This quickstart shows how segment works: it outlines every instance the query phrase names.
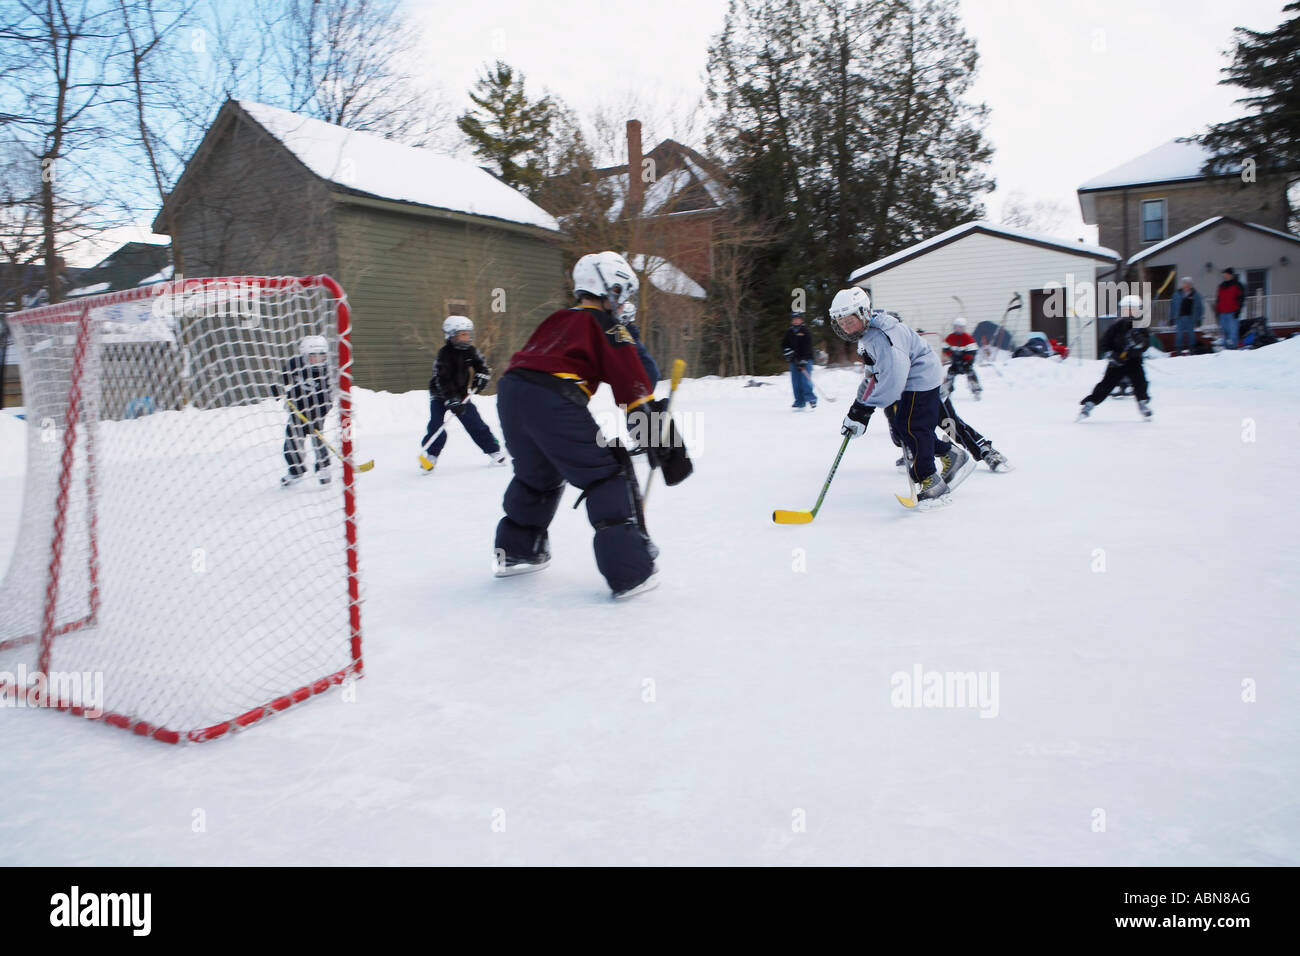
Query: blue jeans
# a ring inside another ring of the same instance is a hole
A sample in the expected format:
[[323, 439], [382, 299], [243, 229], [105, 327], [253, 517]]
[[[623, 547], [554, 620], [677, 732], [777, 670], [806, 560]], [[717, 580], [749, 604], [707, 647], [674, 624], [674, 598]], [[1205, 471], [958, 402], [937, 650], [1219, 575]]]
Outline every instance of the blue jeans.
[[[483, 422], [475, 406], [467, 403], [461, 406], [460, 421], [475, 443], [484, 453], [493, 453], [499, 451], [500, 445], [487, 424]], [[441, 427], [448, 412], [444, 401], [437, 397], [430, 397], [430, 418], [421, 446], [425, 447]], [[447, 441], [447, 431], [443, 430], [428, 448], [428, 453], [435, 458], [440, 455]]]
[[1176, 331], [1174, 345], [1174, 351], [1189, 350], [1194, 349], [1196, 343], [1195, 328], [1195, 320], [1191, 317], [1178, 317], [1175, 323]]
[[802, 407], [806, 404], [815, 405], [817, 400], [810, 378], [813, 363], [810, 359], [802, 362], [791, 361], [789, 365], [792, 379], [792, 384], [794, 395], [794, 403], [796, 407]]
[[1223, 331], [1223, 348], [1228, 349], [1235, 349], [1238, 345], [1238, 339], [1239, 319], [1235, 313], [1220, 313], [1218, 317]]

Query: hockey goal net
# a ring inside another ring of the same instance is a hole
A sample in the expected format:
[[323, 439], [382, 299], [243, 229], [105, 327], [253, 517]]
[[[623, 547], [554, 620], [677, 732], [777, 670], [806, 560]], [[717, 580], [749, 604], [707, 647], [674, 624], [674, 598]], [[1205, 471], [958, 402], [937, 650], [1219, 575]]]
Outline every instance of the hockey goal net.
[[[21, 368], [27, 433], [23, 511], [8, 571], [0, 587], [0, 684], [8, 698], [92, 717], [168, 742], [209, 740], [255, 722], [362, 673], [351, 419], [349, 314], [344, 293], [329, 276], [302, 278], [233, 277], [177, 281], [23, 311], [8, 317]], [[301, 371], [304, 339], [326, 352], [310, 359], [323, 386], [312, 413], [320, 438], [298, 428], [283, 389], [285, 373]], [[300, 479], [281, 486], [291, 451], [298, 453]]]

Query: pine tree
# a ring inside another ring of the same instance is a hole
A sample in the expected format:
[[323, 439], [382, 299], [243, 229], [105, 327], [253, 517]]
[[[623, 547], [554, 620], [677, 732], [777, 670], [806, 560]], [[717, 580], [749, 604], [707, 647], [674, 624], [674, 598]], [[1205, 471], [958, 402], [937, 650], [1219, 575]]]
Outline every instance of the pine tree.
[[[1213, 126], [1197, 140], [1214, 154], [1205, 165], [1206, 174], [1217, 175], [1232, 170], [1245, 159], [1253, 159], [1258, 173], [1277, 173], [1287, 176], [1288, 185], [1300, 180], [1300, 2], [1293, 0], [1282, 9], [1293, 16], [1271, 32], [1258, 32], [1239, 27], [1234, 31], [1236, 39], [1232, 62], [1221, 71], [1225, 74], [1219, 84], [1238, 86], [1252, 93], [1235, 101], [1248, 109], [1248, 114], [1238, 119]], [[1291, 211], [1293, 229], [1300, 225], [1294, 221], [1296, 210], [1293, 204]]]
[[750, 213], [774, 226], [780, 240], [765, 249], [756, 276], [770, 305], [763, 341], [773, 346], [801, 289], [807, 311], [819, 314], [854, 268], [985, 213], [979, 197], [994, 186], [986, 171], [992, 152], [983, 132], [988, 110], [965, 101], [978, 60], [974, 44], [961, 29], [954, 0], [732, 0], [723, 30], [710, 49], [709, 95], [716, 114], [711, 147], [725, 158]]
[[457, 125], [469, 140], [476, 155], [494, 165], [501, 179], [533, 198], [543, 185], [546, 173], [547, 154], [551, 136], [550, 128], [555, 108], [549, 96], [530, 103], [524, 88], [525, 77], [501, 61], [497, 61], [493, 68], [484, 71], [470, 97], [477, 108], [466, 112], [457, 119]]

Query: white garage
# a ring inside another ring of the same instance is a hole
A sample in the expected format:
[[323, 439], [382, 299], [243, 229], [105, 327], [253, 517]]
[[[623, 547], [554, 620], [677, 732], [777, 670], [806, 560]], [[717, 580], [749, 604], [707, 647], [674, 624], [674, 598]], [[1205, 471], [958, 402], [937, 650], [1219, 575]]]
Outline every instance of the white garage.
[[1041, 331], [1065, 344], [1084, 358], [1096, 358], [1096, 282], [1098, 274], [1107, 274], [1121, 258], [1113, 250], [1030, 233], [982, 221], [962, 225], [855, 270], [849, 281], [870, 291], [874, 305], [898, 312], [913, 328], [946, 337], [957, 315], [965, 315], [972, 335], [981, 322], [999, 323], [1014, 294], [1018, 293], [1024, 306], [1009, 315], [1005, 324], [1016, 346], [1022, 344], [1030, 331]]

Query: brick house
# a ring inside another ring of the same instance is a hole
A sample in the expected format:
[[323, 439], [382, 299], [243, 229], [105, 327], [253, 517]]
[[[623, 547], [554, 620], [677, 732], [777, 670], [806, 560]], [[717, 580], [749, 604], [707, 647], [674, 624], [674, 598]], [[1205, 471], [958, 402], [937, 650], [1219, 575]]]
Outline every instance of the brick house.
[[[1199, 144], [1173, 140], [1090, 179], [1078, 187], [1077, 192], [1084, 222], [1099, 227], [1098, 245], [1118, 251], [1125, 264], [1144, 251], [1215, 216], [1225, 216], [1285, 233], [1288, 224], [1287, 177], [1279, 174], [1259, 174], [1256, 182], [1243, 181], [1240, 167], [1224, 176], [1208, 177], [1201, 171], [1209, 155]], [[1129, 268], [1121, 278], [1136, 279], [1134, 271]]]

